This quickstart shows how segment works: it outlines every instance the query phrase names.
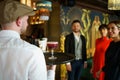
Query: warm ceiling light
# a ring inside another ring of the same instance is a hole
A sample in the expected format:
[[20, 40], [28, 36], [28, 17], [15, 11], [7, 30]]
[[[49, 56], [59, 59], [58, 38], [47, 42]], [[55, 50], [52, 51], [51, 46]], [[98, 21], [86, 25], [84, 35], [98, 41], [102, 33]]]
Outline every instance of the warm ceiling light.
[[108, 9], [111, 10], [120, 10], [120, 0], [108, 0]]
[[20, 0], [20, 2], [27, 5], [31, 7], [31, 0]]

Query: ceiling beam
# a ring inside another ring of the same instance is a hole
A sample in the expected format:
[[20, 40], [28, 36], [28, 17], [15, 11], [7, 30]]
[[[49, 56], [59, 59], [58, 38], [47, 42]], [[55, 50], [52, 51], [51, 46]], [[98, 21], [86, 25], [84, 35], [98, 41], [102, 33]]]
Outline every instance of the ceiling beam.
[[93, 1], [87, 0], [76, 0], [76, 5], [81, 7], [84, 8], [85, 8], [98, 11], [107, 13], [112, 14], [114, 14], [114, 11], [112, 11], [108, 10], [107, 5], [108, 4], [104, 2], [99, 0], [91, 0]]

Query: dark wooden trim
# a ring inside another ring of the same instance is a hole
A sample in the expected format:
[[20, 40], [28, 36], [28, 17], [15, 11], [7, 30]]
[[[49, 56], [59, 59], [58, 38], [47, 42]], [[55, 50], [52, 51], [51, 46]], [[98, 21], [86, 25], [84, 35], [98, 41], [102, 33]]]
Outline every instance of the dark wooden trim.
[[107, 9], [107, 3], [95, 0], [90, 0], [92, 1], [88, 0], [78, 0], [80, 1], [76, 1], [76, 5], [81, 7], [84, 8], [98, 11], [107, 13], [112, 14], [114, 14], [114, 11], [111, 11]]

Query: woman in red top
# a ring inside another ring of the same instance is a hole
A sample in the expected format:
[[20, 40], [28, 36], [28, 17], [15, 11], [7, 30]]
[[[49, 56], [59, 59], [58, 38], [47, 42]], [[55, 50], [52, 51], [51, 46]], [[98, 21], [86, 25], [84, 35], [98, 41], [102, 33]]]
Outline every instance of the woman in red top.
[[99, 79], [96, 78], [96, 72], [97, 72], [104, 66], [105, 58], [105, 53], [111, 41], [112, 40], [108, 38], [107, 33], [108, 33], [107, 29], [107, 25], [103, 24], [101, 26], [100, 24], [99, 31], [101, 35], [101, 38], [96, 39], [95, 50], [95, 51], [93, 59], [93, 63], [91, 71], [93, 73], [93, 77], [98, 80], [104, 80], [104, 73], [101, 73]]

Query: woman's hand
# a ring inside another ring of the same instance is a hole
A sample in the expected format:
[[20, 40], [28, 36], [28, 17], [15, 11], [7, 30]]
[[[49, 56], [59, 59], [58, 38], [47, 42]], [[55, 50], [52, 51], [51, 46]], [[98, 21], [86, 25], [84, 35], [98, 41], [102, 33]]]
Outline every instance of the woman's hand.
[[84, 62], [84, 68], [87, 68], [87, 62]]
[[99, 78], [101, 72], [102, 72], [101, 68], [97, 73], [96, 71], [96, 77]]
[[90, 69], [90, 73], [93, 74], [93, 67]]

